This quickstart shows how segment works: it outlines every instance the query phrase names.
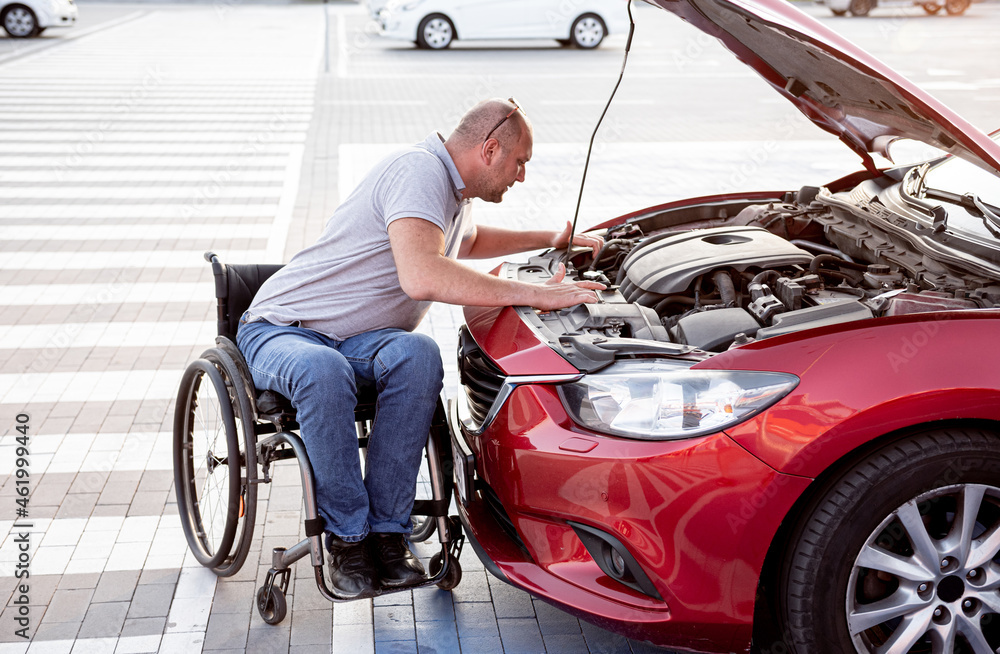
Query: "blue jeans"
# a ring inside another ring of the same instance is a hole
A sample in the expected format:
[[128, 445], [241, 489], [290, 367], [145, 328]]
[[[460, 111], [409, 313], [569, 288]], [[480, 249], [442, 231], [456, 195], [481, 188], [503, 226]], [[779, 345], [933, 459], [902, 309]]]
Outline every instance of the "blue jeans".
[[[296, 410], [300, 431], [314, 472], [319, 514], [326, 520], [326, 530], [349, 542], [361, 541], [370, 531], [408, 534], [412, 528], [409, 516], [414, 502], [416, 481], [434, 410], [443, 385], [443, 371], [439, 347], [430, 337], [397, 329], [376, 330], [337, 341], [308, 329], [291, 326], [276, 326], [263, 320], [240, 325], [236, 341], [246, 359], [256, 387], [277, 392], [288, 398]], [[361, 470], [354, 416], [357, 390], [367, 387], [377, 390], [376, 416], [369, 439], [364, 476]]]

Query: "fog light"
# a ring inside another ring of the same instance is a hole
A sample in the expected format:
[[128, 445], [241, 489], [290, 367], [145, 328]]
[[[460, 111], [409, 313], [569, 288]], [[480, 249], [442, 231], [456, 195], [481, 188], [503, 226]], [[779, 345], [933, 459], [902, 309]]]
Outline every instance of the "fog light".
[[609, 577], [630, 588], [662, 601], [662, 597], [636, 559], [615, 536], [596, 528], [571, 521], [567, 521], [599, 567]]
[[621, 553], [616, 549], [608, 545], [608, 549], [610, 550], [610, 566], [614, 576], [620, 579], [624, 578], [627, 570], [626, 563]]

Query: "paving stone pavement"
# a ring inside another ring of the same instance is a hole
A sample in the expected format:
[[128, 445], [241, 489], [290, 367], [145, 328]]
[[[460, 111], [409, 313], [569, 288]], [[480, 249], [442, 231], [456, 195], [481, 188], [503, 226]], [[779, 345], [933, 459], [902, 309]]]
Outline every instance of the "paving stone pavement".
[[[344, 193], [383, 151], [451, 127], [463, 110], [482, 97], [516, 95], [530, 113], [538, 140], [528, 177], [539, 181], [514, 189], [503, 205], [476, 208], [480, 220], [508, 226], [559, 226], [572, 212], [585, 143], [620, 65], [623, 36], [613, 36], [598, 52], [582, 53], [527, 42], [513, 48], [457, 47], [450, 53], [427, 53], [377, 41], [365, 29], [364, 10], [353, 2], [265, 4], [220, 0], [210, 4], [81, 3], [81, 25], [22, 46], [0, 38], [0, 485], [0, 652], [662, 652], [599, 629], [496, 580], [466, 547], [462, 582], [453, 592], [426, 589], [332, 606], [318, 595], [308, 565], [296, 565], [288, 593], [289, 615], [280, 625], [267, 626], [253, 607], [253, 597], [269, 565], [271, 548], [302, 539], [299, 478], [293, 463], [277, 464], [272, 485], [261, 485], [254, 546], [241, 572], [220, 580], [192, 559], [176, 516], [171, 459], [172, 405], [182, 369], [214, 339], [213, 286], [202, 252], [212, 248], [228, 263], [281, 261], [314, 239]], [[759, 91], [759, 81], [725, 57], [702, 54], [703, 40], [681, 26], [666, 39], [639, 32], [632, 75], [603, 130], [581, 217], [582, 225], [679, 196], [742, 188], [792, 188], [856, 168], [856, 159], [821, 137], [792, 110], [770, 101], [727, 102]], [[458, 387], [453, 345], [462, 314], [453, 307], [435, 306], [421, 328], [441, 343], [450, 394]], [[670, 90], [670, 79], [725, 79], [724, 91], [706, 84], [707, 108], [690, 120], [674, 120], [696, 100]], [[942, 94], [984, 116], [996, 113], [969, 98], [998, 98], [989, 80], [977, 86], [941, 85]], [[31, 544], [29, 593], [17, 590], [18, 538], [23, 531]], [[895, 18], [881, 31], [856, 27], [861, 38], [926, 38]], [[17, 477], [17, 424], [30, 427], [28, 477]], [[19, 480], [32, 489], [24, 516], [17, 515]], [[765, 144], [769, 167], [741, 165]], [[28, 642], [17, 636], [17, 617], [30, 617]], [[974, 33], [960, 43], [973, 50], [985, 47]], [[436, 550], [426, 543], [414, 546], [425, 562]], [[672, 57], [667, 74], [653, 73], [653, 64]], [[649, 155], [668, 163], [654, 171], [644, 163]], [[776, 127], [789, 142], [775, 146], [770, 140]], [[816, 163], [805, 171], [798, 163], [804, 155]], [[919, 77], [933, 64], [911, 64]]]

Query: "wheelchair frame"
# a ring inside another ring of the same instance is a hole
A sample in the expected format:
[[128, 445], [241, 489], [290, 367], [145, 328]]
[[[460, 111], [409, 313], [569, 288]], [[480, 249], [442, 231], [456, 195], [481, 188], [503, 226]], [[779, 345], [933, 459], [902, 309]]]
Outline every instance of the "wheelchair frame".
[[[173, 457], [175, 487], [179, 515], [190, 550], [199, 562], [223, 578], [237, 573], [245, 561], [250, 549], [256, 517], [257, 485], [271, 483], [270, 466], [276, 461], [295, 457], [299, 468], [304, 500], [306, 538], [289, 548], [274, 547], [271, 568], [256, 595], [256, 607], [267, 624], [278, 624], [288, 612], [286, 600], [291, 564], [309, 555], [319, 592], [333, 602], [360, 599], [340, 597], [328, 587], [324, 573], [323, 520], [317, 511], [314, 476], [304, 443], [298, 435], [294, 409], [286, 398], [271, 391], [259, 391], [255, 388], [246, 363], [234, 340], [238, 321], [262, 283], [279, 269], [281, 265], [224, 265], [213, 252], [204, 253], [213, 270], [218, 313], [216, 346], [207, 350], [186, 368], [178, 392], [174, 418]], [[459, 584], [462, 575], [458, 558], [465, 540], [459, 517], [448, 515], [451, 493], [451, 460], [447, 450], [450, 446], [445, 410], [439, 399], [425, 450], [433, 499], [415, 501], [412, 515], [415, 528], [409, 540], [422, 541], [437, 531], [442, 549], [430, 560], [428, 576], [420, 582], [363, 595], [369, 597], [433, 585], [449, 591]], [[354, 412], [360, 447], [364, 450], [375, 414], [374, 397], [360, 395]]]

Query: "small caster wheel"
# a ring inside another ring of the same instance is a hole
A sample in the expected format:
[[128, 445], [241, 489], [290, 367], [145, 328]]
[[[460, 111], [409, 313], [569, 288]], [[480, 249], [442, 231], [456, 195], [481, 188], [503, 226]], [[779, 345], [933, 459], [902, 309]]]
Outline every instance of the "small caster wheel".
[[[436, 585], [443, 590], [449, 591], [455, 588], [461, 582], [462, 572], [459, 562], [456, 558], [451, 557], [449, 561], [447, 573]], [[433, 556], [429, 564], [429, 574], [433, 577], [442, 569], [442, 555], [439, 553]]]
[[287, 611], [287, 605], [284, 593], [277, 586], [272, 586], [270, 593], [266, 593], [265, 587], [261, 586], [256, 595], [257, 610], [266, 624], [275, 625], [282, 621], [286, 615]]

